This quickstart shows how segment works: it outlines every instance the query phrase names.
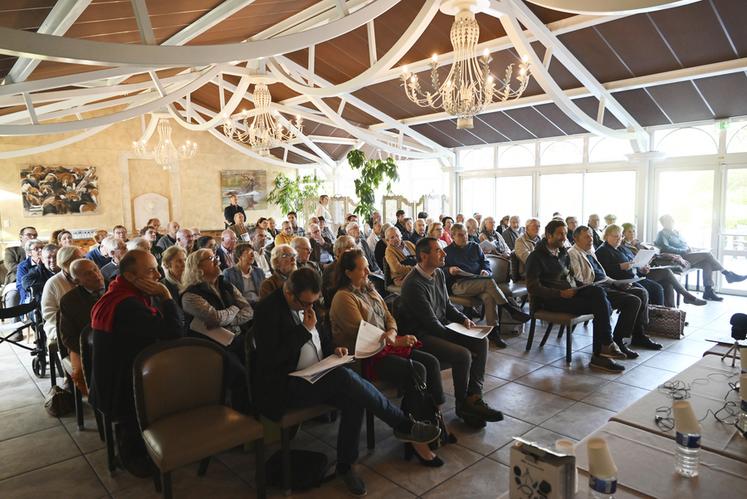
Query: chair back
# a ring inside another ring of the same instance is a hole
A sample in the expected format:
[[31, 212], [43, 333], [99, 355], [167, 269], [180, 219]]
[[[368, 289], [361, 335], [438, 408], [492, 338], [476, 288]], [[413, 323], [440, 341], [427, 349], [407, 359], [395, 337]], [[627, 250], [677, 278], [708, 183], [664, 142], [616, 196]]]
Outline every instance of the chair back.
[[515, 252], [516, 251], [511, 251], [510, 256], [510, 276], [512, 281], [517, 282], [522, 280], [522, 278], [520, 270], [521, 266], [521, 262]]
[[385, 288], [391, 285], [393, 285], [393, 281], [391, 276], [391, 272], [387, 261], [385, 257], [383, 260], [383, 271]]
[[90, 384], [92, 368], [92, 360], [93, 338], [92, 330], [89, 324], [83, 328], [80, 335], [79, 344], [80, 358], [86, 384], [90, 389]]
[[141, 429], [144, 430], [159, 419], [177, 413], [203, 406], [222, 404], [224, 399], [224, 355], [222, 349], [216, 344], [207, 340], [192, 338], [185, 338], [174, 341], [156, 343], [145, 349], [136, 357], [133, 367], [133, 382], [136, 410]]
[[490, 265], [493, 277], [496, 283], [507, 283], [510, 279], [510, 262], [506, 258], [502, 258], [496, 255], [485, 255], [487, 260]]

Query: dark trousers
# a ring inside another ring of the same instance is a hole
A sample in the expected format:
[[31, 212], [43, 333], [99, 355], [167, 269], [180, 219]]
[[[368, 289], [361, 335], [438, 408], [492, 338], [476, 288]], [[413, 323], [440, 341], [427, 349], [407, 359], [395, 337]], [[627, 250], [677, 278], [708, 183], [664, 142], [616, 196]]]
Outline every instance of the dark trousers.
[[710, 252], [705, 251], [703, 252], [692, 252], [681, 255], [683, 258], [690, 263], [693, 268], [698, 268], [702, 269], [703, 273], [704, 286], [707, 288], [714, 286], [713, 275], [713, 271], [723, 271], [724, 267], [715, 258]]
[[662, 285], [654, 280], [648, 277], [642, 281], [635, 284], [645, 288], [648, 294], [648, 303], [655, 305], [664, 305], [664, 289]]
[[440, 337], [429, 334], [423, 334], [418, 337], [423, 344], [423, 351], [430, 353], [440, 361], [451, 365], [455, 398], [459, 404], [469, 395], [477, 395], [482, 396], [485, 369], [488, 347], [488, 338], [482, 340], [468, 337], [454, 332], [449, 331]]
[[389, 355], [379, 360], [375, 367], [377, 376], [386, 382], [396, 385], [401, 391], [406, 391], [412, 388], [412, 375], [410, 369], [410, 362], [420, 377], [426, 381], [428, 392], [438, 406], [445, 402], [442, 385], [439, 360], [434, 355], [414, 348], [409, 359], [395, 355]]
[[340, 419], [337, 443], [338, 467], [347, 468], [357, 460], [359, 438], [365, 409], [369, 410], [377, 417], [393, 428], [408, 423], [409, 419], [398, 407], [394, 405], [374, 386], [352, 370], [345, 367], [335, 369], [313, 384], [296, 377], [289, 377], [287, 396], [289, 408], [302, 408], [323, 403], [332, 405], [340, 410]]
[[648, 302], [648, 297], [645, 289], [632, 286], [629, 290], [621, 290], [610, 288], [606, 289], [608, 299], [612, 308], [620, 312], [613, 334], [614, 341], [620, 341], [626, 337], [635, 337], [643, 334], [644, 318], [643, 307], [647, 310]]
[[612, 341], [612, 337], [610, 321], [611, 309], [605, 290], [597, 286], [589, 286], [578, 291], [573, 298], [567, 298], [543, 299], [541, 307], [549, 311], [562, 312], [576, 315], [593, 314], [593, 355], [598, 355], [603, 345], [609, 345]]

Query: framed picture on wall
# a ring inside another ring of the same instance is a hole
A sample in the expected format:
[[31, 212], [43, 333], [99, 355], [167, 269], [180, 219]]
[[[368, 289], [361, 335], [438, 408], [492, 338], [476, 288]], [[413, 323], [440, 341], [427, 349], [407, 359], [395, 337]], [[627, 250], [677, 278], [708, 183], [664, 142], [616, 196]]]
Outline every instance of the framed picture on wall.
[[98, 180], [95, 167], [91, 166], [83, 167], [71, 167], [32, 165], [21, 169], [20, 174], [22, 199], [25, 216], [64, 215], [92, 213], [98, 211]]
[[236, 195], [238, 200], [238, 204], [246, 210], [261, 210], [267, 208], [267, 172], [263, 170], [225, 170], [221, 172], [221, 188], [222, 206], [227, 206], [229, 203], [228, 196], [232, 194]]

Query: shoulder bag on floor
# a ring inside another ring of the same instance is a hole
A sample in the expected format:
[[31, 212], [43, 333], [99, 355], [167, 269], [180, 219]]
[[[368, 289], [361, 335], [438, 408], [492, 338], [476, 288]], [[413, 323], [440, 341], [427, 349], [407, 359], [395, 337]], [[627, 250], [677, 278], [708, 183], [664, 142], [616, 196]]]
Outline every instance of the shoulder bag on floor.
[[649, 317], [650, 321], [646, 328], [646, 332], [650, 334], [669, 338], [680, 339], [684, 334], [684, 329], [687, 324], [686, 319], [686, 312], [677, 308], [673, 308], [656, 305], [649, 305]]
[[427, 389], [426, 381], [420, 375], [414, 367], [412, 360], [410, 358], [409, 363], [412, 383], [407, 389], [402, 400], [401, 407], [402, 411], [406, 414], [410, 414], [415, 420], [430, 423], [439, 426], [441, 433], [440, 437], [431, 443], [430, 447], [434, 450], [447, 443], [451, 443], [456, 441], [454, 437], [449, 434], [445, 422], [441, 413]]

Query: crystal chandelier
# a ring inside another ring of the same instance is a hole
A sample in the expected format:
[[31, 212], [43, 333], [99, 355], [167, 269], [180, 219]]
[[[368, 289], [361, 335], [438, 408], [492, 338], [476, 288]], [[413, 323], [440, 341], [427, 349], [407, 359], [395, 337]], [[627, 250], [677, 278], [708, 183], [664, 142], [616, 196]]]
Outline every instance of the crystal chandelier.
[[[492, 59], [487, 48], [479, 58], [475, 52], [479, 37], [479, 27], [474, 14], [487, 4], [487, 0], [446, 0], [440, 10], [448, 15], [455, 15], [455, 19], [450, 31], [450, 38], [454, 55], [454, 61], [444, 82], [440, 83], [437, 54], [431, 58], [431, 80], [433, 91], [423, 91], [417, 75], [408, 71], [406, 65], [401, 76], [406, 94], [411, 101], [422, 107], [441, 108], [448, 114], [457, 117], [457, 129], [473, 129], [473, 117], [494, 100], [507, 101], [520, 97], [527, 87], [530, 77], [530, 67], [525, 57], [518, 66], [518, 74], [514, 75], [514, 63], [506, 67], [504, 80], [497, 80], [490, 74], [489, 64]], [[512, 77], [516, 85], [512, 87]]]
[[180, 159], [190, 159], [194, 157], [198, 151], [198, 145], [194, 142], [188, 140], [183, 144], [177, 148], [172, 141], [171, 136], [172, 130], [169, 119], [159, 118], [158, 127], [159, 141], [152, 151], [148, 151], [147, 146], [147, 142], [143, 140], [133, 142], [133, 148], [138, 157], [143, 158], [153, 156], [155, 162], [165, 170], [171, 170], [176, 168]]
[[252, 112], [253, 120], [249, 121], [249, 113], [244, 109], [235, 122], [232, 117], [226, 116], [222, 126], [224, 135], [236, 141], [246, 143], [260, 155], [268, 156], [271, 148], [280, 146], [295, 139], [301, 133], [303, 126], [302, 118], [297, 115], [291, 129], [290, 124], [287, 128], [280, 122], [281, 116], [277, 110], [271, 112], [270, 107], [272, 102], [270, 93], [266, 84], [262, 82], [255, 84], [253, 98], [256, 112]]

